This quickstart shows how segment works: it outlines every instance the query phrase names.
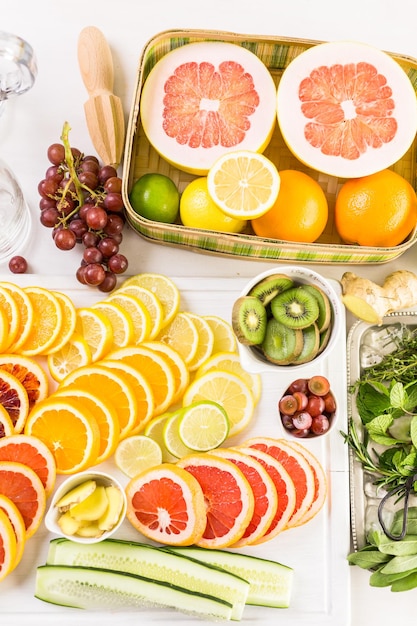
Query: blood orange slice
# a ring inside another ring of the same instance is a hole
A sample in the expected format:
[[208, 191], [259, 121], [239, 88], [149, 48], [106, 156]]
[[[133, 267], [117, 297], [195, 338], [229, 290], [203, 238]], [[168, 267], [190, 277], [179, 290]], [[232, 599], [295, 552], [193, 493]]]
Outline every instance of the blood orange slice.
[[202, 489], [206, 506], [207, 523], [202, 538], [195, 544], [207, 548], [226, 548], [240, 540], [252, 518], [254, 510], [254, 496], [249, 483], [241, 470], [231, 461], [206, 453], [186, 455], [176, 463], [184, 468], [196, 478]]
[[303, 455], [292, 447], [284, 439], [276, 439], [265, 437], [259, 437], [247, 440], [244, 445], [265, 452], [273, 458], [279, 461], [290, 476], [295, 487], [296, 495], [296, 501], [294, 510], [285, 528], [291, 528], [298, 525], [312, 504], [315, 493], [314, 475], [311, 467]]
[[327, 487], [327, 479], [323, 467], [315, 455], [307, 448], [299, 443], [294, 441], [288, 441], [288, 444], [303, 455], [311, 467], [314, 475], [315, 494], [311, 505], [299, 522], [298, 525], [304, 524], [312, 519], [322, 508], [326, 500], [328, 488]]
[[29, 411], [29, 401], [27, 391], [17, 377], [5, 370], [0, 369], [0, 403], [6, 410], [13, 424], [14, 431], [18, 433], [21, 432], [25, 424]]
[[31, 468], [21, 463], [9, 461], [0, 461], [0, 493], [6, 496], [14, 502], [22, 516], [25, 524], [26, 532], [26, 539], [30, 538], [35, 532], [39, 526], [45, 512], [46, 504], [46, 498], [45, 491], [40, 478]]
[[296, 504], [296, 492], [294, 484], [290, 476], [281, 463], [266, 453], [260, 450], [243, 445], [238, 448], [246, 454], [251, 456], [258, 461], [267, 472], [274, 484], [278, 497], [278, 505], [274, 516], [269, 526], [262, 536], [252, 542], [258, 544], [268, 541], [287, 528], [290, 519], [294, 512]]
[[277, 103], [278, 120], [282, 134], [288, 146], [301, 161], [319, 171], [344, 178], [354, 178], [368, 175], [389, 167], [403, 156], [413, 142], [417, 129], [416, 95], [407, 74], [391, 56], [371, 46], [352, 42], [343, 41], [322, 44], [311, 47], [294, 59], [284, 71], [278, 88]]
[[254, 498], [254, 511], [251, 519], [241, 539], [231, 546], [234, 548], [249, 545], [255, 542], [263, 536], [270, 526], [276, 514], [278, 507], [278, 496], [276, 487], [272, 479], [264, 467], [253, 457], [239, 450], [230, 448], [218, 448], [211, 451], [210, 454], [218, 455], [231, 461], [241, 470], [247, 479], [253, 492]]
[[168, 545], [190, 545], [199, 541], [204, 531], [206, 524], [206, 515], [203, 492], [197, 480], [189, 472], [175, 464], [165, 463], [142, 472], [130, 480], [126, 487], [127, 504], [127, 517], [133, 526], [146, 537], [157, 542]]
[[2, 354], [0, 357], [0, 370], [5, 370], [17, 378], [22, 384], [26, 390], [29, 402], [29, 410], [36, 403], [47, 397], [49, 389], [49, 382], [45, 371], [39, 363], [33, 358], [17, 354]]
[[12, 420], [7, 411], [1, 403], [0, 405], [0, 439], [11, 435], [14, 433], [14, 429]]
[[256, 55], [241, 46], [224, 42], [198, 42], [181, 46], [162, 57], [153, 68], [147, 78], [142, 90], [140, 110], [143, 128], [150, 142], [157, 152], [180, 169], [196, 174], [205, 175], [214, 161], [226, 152], [238, 149], [262, 152], [269, 143], [275, 125], [276, 115], [275, 109], [276, 89], [273, 79], [266, 67]]
[[13, 569], [18, 565], [23, 555], [26, 542], [26, 530], [23, 518], [14, 502], [6, 496], [0, 493], [0, 511], [3, 511], [8, 517], [12, 525], [16, 540], [16, 549], [15, 560], [13, 565]]
[[6, 513], [2, 510], [0, 510], [0, 581], [2, 581], [10, 572], [13, 568], [16, 560], [16, 538], [11, 521]]
[[0, 439], [0, 462], [5, 461], [10, 461], [22, 463], [34, 470], [41, 480], [47, 496], [49, 496], [54, 488], [56, 476], [56, 468], [54, 456], [47, 446], [39, 439], [33, 436], [21, 434], [18, 434]]

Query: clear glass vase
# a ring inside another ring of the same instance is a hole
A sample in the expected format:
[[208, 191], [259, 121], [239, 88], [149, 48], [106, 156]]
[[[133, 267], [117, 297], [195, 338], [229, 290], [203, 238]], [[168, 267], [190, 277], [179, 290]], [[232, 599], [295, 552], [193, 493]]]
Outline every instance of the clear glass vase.
[[0, 158], [0, 263], [5, 262], [15, 255], [23, 253], [26, 244], [31, 230], [31, 215], [20, 186], [14, 174], [8, 166]]

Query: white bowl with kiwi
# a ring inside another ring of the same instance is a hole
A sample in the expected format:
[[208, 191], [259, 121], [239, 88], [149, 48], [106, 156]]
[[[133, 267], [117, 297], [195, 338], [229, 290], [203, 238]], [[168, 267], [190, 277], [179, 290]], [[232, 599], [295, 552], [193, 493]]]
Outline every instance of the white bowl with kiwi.
[[322, 360], [333, 348], [342, 329], [342, 305], [339, 295], [331, 282], [315, 271], [301, 266], [284, 266], [266, 271], [251, 279], [232, 306], [232, 325], [238, 341], [238, 346], [242, 364], [247, 371], [256, 373], [278, 368], [293, 369], [302, 368], [305, 364]]

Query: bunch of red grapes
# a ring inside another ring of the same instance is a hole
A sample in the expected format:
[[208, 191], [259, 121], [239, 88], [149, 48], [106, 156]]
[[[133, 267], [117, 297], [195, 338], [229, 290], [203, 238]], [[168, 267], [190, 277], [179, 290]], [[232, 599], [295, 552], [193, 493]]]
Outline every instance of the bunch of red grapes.
[[122, 232], [125, 224], [123, 199], [121, 193], [122, 180], [118, 177], [116, 169], [109, 165], [101, 165], [97, 157], [84, 155], [77, 149], [56, 142], [47, 149], [47, 157], [51, 164], [46, 171], [44, 179], [38, 184], [38, 190], [41, 197], [39, 204], [41, 210], [40, 221], [46, 227], [51, 228], [55, 245], [61, 250], [72, 250], [78, 243], [84, 246], [81, 263], [76, 272], [76, 277], [80, 283], [98, 288], [101, 292], [111, 292], [117, 284], [117, 275], [124, 273], [128, 266], [127, 258], [118, 251], [123, 238]]

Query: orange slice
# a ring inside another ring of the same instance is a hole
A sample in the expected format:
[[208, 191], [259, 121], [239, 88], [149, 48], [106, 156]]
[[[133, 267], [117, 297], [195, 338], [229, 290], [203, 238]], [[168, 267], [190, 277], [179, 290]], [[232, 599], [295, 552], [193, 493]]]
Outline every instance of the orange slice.
[[14, 434], [14, 428], [12, 420], [9, 414], [6, 410], [3, 405], [0, 404], [0, 439]]
[[206, 513], [203, 492], [197, 480], [186, 470], [175, 464], [164, 463], [144, 471], [130, 481], [126, 487], [127, 503], [127, 518], [135, 529], [151, 540], [168, 545], [191, 545], [199, 541], [204, 531], [206, 524]]
[[53, 379], [59, 383], [71, 372], [83, 366], [89, 365], [92, 361], [92, 356], [90, 347], [85, 338], [74, 331], [72, 336], [59, 350], [47, 355], [47, 363], [49, 371]]
[[143, 374], [151, 387], [154, 399], [154, 416], [165, 412], [171, 404], [175, 393], [175, 381], [174, 374], [167, 359], [161, 354], [157, 353], [150, 349], [143, 346], [133, 346], [120, 349], [113, 352], [108, 356], [114, 360], [121, 360], [128, 365], [130, 365]]
[[63, 293], [56, 291], [52, 292], [61, 305], [62, 313], [62, 323], [59, 335], [51, 346], [47, 349], [46, 353], [49, 354], [54, 353], [61, 349], [69, 340], [75, 331], [76, 323], [76, 309], [74, 304], [70, 297]]
[[273, 458], [279, 461], [290, 476], [296, 490], [296, 502], [294, 511], [289, 520], [286, 527], [291, 528], [300, 524], [301, 521], [313, 503], [315, 492], [314, 475], [311, 467], [303, 455], [283, 439], [276, 439], [265, 437], [251, 438], [245, 442], [246, 446], [265, 452]]
[[254, 497], [254, 509], [252, 517], [242, 536], [237, 542], [233, 544], [234, 548], [253, 544], [261, 538], [266, 532], [270, 526], [276, 514], [278, 507], [278, 495], [274, 482], [264, 467], [254, 458], [237, 449], [227, 448], [216, 448], [209, 453], [227, 459], [236, 465], [242, 472], [248, 481], [252, 490]]
[[49, 392], [49, 382], [45, 371], [38, 361], [33, 358], [17, 354], [0, 354], [0, 371], [6, 371], [13, 375], [21, 382], [27, 393], [29, 404], [29, 410], [33, 405], [47, 397]]
[[63, 316], [61, 306], [56, 296], [50, 291], [44, 288], [34, 286], [23, 288], [31, 301], [34, 315], [31, 330], [24, 344], [20, 347], [19, 352], [27, 356], [32, 356], [46, 353], [46, 352], [56, 340], [59, 335], [62, 324]]
[[[83, 389], [78, 389], [75, 387], [68, 387], [57, 390], [53, 395], [53, 397], [76, 399], [93, 415], [97, 423], [100, 434], [100, 442], [97, 459], [94, 463], [98, 464], [109, 458], [114, 452], [118, 444], [120, 437], [120, 427], [116, 410], [112, 404], [108, 401], [104, 400], [99, 396]], [[0, 459], [1, 457], [1, 446], [0, 448]]]
[[25, 424], [29, 411], [29, 403], [28, 394], [23, 384], [19, 381], [17, 377], [5, 370], [0, 369], [0, 404], [3, 405], [12, 421], [14, 430], [17, 433], [21, 432]]
[[48, 447], [39, 438], [19, 433], [6, 438], [0, 439], [0, 461], [12, 461], [22, 463], [31, 468], [39, 477], [45, 490], [47, 497], [51, 494], [55, 484], [56, 474], [56, 468], [54, 456]]
[[199, 335], [195, 324], [191, 317], [184, 312], [178, 312], [169, 324], [165, 325], [157, 337], [157, 340], [167, 344], [176, 350], [181, 356], [186, 364], [189, 365], [196, 355], [199, 342]]
[[72, 474], [85, 469], [96, 463], [100, 444], [100, 432], [96, 419], [80, 402], [73, 399], [52, 396], [36, 405], [30, 414], [25, 427], [25, 434], [37, 437], [44, 442], [54, 456], [57, 474]]
[[286, 528], [295, 510], [296, 504], [296, 490], [293, 482], [290, 476], [281, 463], [266, 453], [255, 448], [245, 447], [244, 443], [243, 445], [239, 446], [239, 450], [255, 459], [266, 471], [272, 480], [274, 484], [278, 497], [278, 504], [276, 512], [269, 526], [266, 530], [263, 535], [252, 541], [252, 545], [259, 544], [269, 541]]
[[83, 367], [73, 371], [61, 382], [58, 388], [74, 387], [78, 389], [84, 389], [94, 394], [111, 402], [117, 413], [120, 429], [120, 435], [121, 437], [128, 433], [135, 423], [138, 404], [133, 390], [131, 386], [121, 374], [115, 371], [97, 364]]
[[165, 343], [156, 340], [143, 343], [143, 347], [148, 348], [157, 353], [161, 353], [168, 362], [174, 375], [175, 383], [175, 391], [171, 403], [173, 404], [181, 399], [190, 381], [190, 375], [189, 370], [180, 354], [170, 346]]
[[6, 496], [13, 501], [23, 518], [26, 531], [26, 539], [30, 538], [37, 530], [43, 518], [46, 507], [46, 497], [44, 488], [38, 475], [29, 467], [19, 462], [3, 461], [0, 464], [0, 493]]
[[149, 312], [143, 302], [133, 295], [117, 291], [106, 298], [107, 302], [118, 304], [122, 309], [128, 313], [132, 321], [133, 327], [133, 334], [132, 341], [134, 344], [138, 344], [147, 339], [149, 336], [151, 328], [151, 320]]
[[0, 581], [4, 580], [8, 574], [12, 571], [16, 563], [17, 547], [17, 542], [15, 533], [11, 522], [6, 512], [0, 509]]
[[4, 312], [8, 321], [8, 337], [6, 345], [2, 346], [2, 349], [8, 349], [10, 345], [14, 342], [18, 334], [20, 327], [20, 313], [19, 308], [12, 294], [8, 290], [1, 286], [0, 287], [0, 307]]
[[136, 418], [132, 424], [127, 426], [120, 434], [121, 440], [128, 435], [136, 434], [142, 430], [153, 415], [155, 403], [151, 386], [145, 376], [132, 366], [125, 363], [120, 360], [104, 359], [100, 363], [100, 365], [112, 371], [117, 373], [124, 378], [131, 387], [135, 396], [137, 404]]
[[237, 542], [243, 535], [252, 518], [254, 510], [254, 496], [249, 483], [240, 469], [233, 463], [227, 459], [206, 453], [188, 455], [178, 461], [177, 465], [185, 469], [196, 478], [202, 489], [206, 506], [207, 523], [202, 538], [194, 543], [205, 548], [226, 548]]
[[9, 343], [9, 322], [6, 313], [4, 309], [0, 308], [0, 352], [7, 350]]
[[11, 569], [14, 569], [19, 563], [23, 555], [26, 542], [26, 530], [23, 518], [19, 510], [13, 501], [5, 495], [0, 494], [0, 511], [2, 511], [6, 514], [10, 521], [16, 538], [16, 551], [14, 563]]
[[103, 358], [110, 350], [113, 344], [113, 328], [108, 318], [99, 311], [88, 307], [78, 308], [76, 315], [76, 323], [75, 332], [85, 339], [90, 349], [92, 362], [95, 362]]
[[4, 281], [0, 283], [1, 287], [8, 291], [15, 301], [18, 309], [19, 310], [20, 324], [18, 332], [14, 342], [8, 346], [8, 352], [18, 352], [28, 337], [31, 331], [34, 318], [33, 306], [31, 301], [24, 289], [15, 284]]

